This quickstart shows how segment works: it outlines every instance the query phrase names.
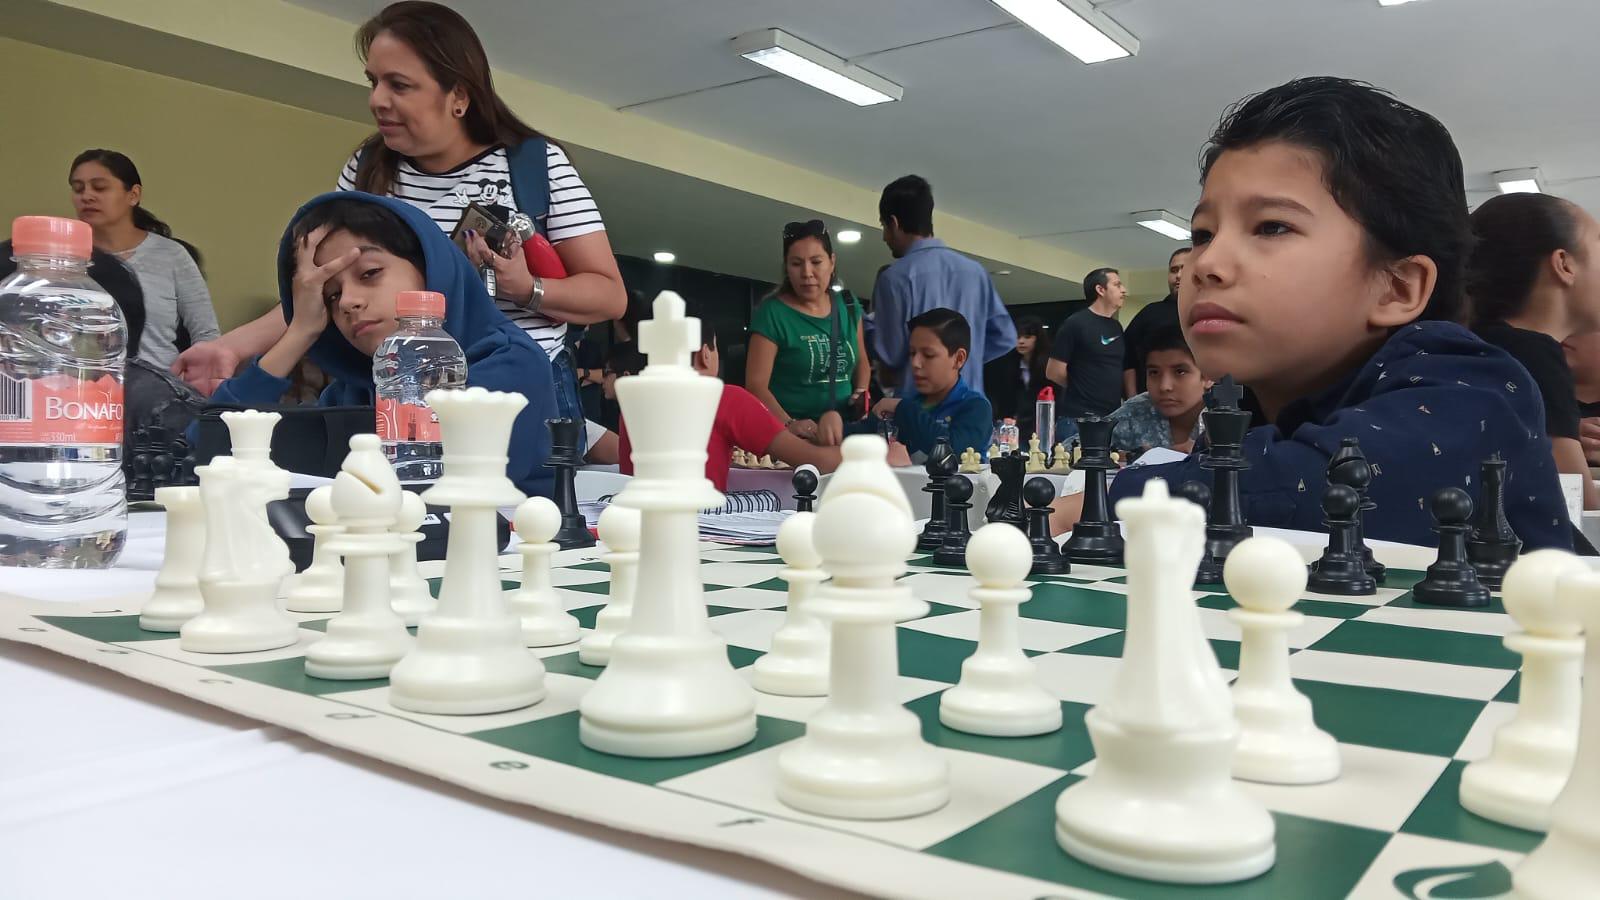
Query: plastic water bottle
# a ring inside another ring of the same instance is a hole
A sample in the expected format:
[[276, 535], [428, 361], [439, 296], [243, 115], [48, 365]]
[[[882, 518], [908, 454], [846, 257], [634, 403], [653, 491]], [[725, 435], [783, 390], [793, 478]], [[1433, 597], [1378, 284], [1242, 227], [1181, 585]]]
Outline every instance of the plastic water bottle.
[[421, 291], [400, 292], [396, 299], [397, 330], [379, 346], [373, 358], [373, 373], [376, 390], [376, 430], [387, 456], [401, 481], [428, 481], [437, 479], [442, 472], [442, 441], [437, 417], [423, 400], [434, 389], [464, 389], [468, 367], [461, 347], [443, 328], [446, 300], [440, 293]]
[[1020, 447], [1020, 434], [1015, 418], [1008, 417], [1003, 420], [1000, 449], [1004, 452], [1009, 453], [1017, 451]]
[[123, 378], [127, 338], [125, 322], [112, 297], [87, 275], [92, 246], [91, 226], [78, 220], [32, 216], [17, 218], [12, 225], [13, 253], [19, 269], [0, 283], [0, 565], [46, 568], [106, 568], [114, 565], [124, 546], [127, 520], [124, 478], [121, 463], [124, 432]]
[[1047, 384], [1039, 393], [1036, 401], [1035, 420], [1035, 433], [1039, 438], [1042, 450], [1048, 457], [1052, 453], [1055, 441], [1055, 404], [1053, 388]]

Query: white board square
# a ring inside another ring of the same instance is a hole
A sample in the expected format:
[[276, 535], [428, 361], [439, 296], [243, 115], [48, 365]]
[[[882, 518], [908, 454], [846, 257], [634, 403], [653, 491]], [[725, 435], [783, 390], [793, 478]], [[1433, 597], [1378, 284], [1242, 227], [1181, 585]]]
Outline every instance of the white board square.
[[[1022, 617], [1019, 627], [1019, 639], [1023, 649], [1044, 652], [1059, 650], [1115, 633], [1114, 629]], [[929, 633], [976, 642], [979, 636], [981, 611], [966, 610], [961, 612], [929, 617], [908, 623], [903, 626]]]
[[583, 694], [595, 683], [592, 679], [547, 672], [545, 679], [547, 696], [538, 703], [520, 709], [485, 715], [454, 716], [417, 713], [398, 709], [389, 702], [389, 686], [366, 690], [326, 695], [322, 699], [340, 703], [346, 703], [394, 716], [448, 732], [466, 734], [491, 730], [540, 720], [576, 710]]
[[1487, 701], [1495, 697], [1516, 672], [1511, 670], [1471, 667], [1452, 664], [1314, 650], [1302, 650], [1290, 656], [1290, 670], [1293, 677], [1357, 686], [1374, 687]]

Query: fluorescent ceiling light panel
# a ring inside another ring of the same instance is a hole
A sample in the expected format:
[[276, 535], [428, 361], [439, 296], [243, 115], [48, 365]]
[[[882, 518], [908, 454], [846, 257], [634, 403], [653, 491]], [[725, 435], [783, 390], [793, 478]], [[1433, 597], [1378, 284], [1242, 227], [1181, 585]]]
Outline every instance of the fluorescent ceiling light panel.
[[1097, 9], [1087, 0], [991, 0], [995, 5], [1086, 64], [1090, 64], [1135, 55], [1139, 48], [1139, 40]]
[[1165, 210], [1153, 210], [1131, 214], [1130, 219], [1136, 224], [1174, 240], [1185, 241], [1192, 239], [1188, 220]]
[[862, 234], [859, 230], [848, 229], [839, 231], [837, 234], [838, 241], [843, 244], [854, 244], [859, 242], [862, 238]]
[[669, 251], [658, 251], [653, 254], [653, 258], [655, 262], [663, 264], [670, 264], [675, 262], [676, 258], [675, 254]]
[[1416, 0], [1378, 0], [1379, 5], [1383, 7], [1387, 7], [1403, 5], [1412, 2], [1416, 2]]
[[1493, 177], [1501, 194], [1522, 193], [1544, 193], [1541, 174], [1539, 168], [1524, 168], [1520, 169], [1505, 170], [1494, 172]]
[[900, 100], [904, 94], [901, 87], [781, 30], [764, 29], [740, 36], [733, 41], [735, 51], [745, 58], [781, 74], [859, 106], [868, 106]]

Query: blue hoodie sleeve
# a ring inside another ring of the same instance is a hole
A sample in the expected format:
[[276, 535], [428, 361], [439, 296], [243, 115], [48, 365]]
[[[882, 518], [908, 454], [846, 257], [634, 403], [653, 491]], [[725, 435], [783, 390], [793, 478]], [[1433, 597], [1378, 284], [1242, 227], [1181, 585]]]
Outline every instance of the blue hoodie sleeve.
[[553, 495], [553, 472], [543, 465], [550, 454], [550, 436], [546, 420], [558, 418], [549, 359], [532, 341], [524, 336], [496, 329], [464, 349], [468, 362], [467, 384], [489, 390], [520, 393], [530, 401], [515, 419], [508, 453], [507, 476], [526, 494], [549, 497]]
[[272, 375], [261, 368], [257, 357], [247, 367], [231, 378], [221, 383], [209, 399], [210, 405], [234, 405], [252, 407], [276, 404], [291, 385], [290, 380]]
[[1005, 306], [991, 279], [985, 271], [984, 280], [986, 286], [987, 324], [984, 350], [981, 362], [985, 363], [993, 361], [1016, 349], [1017, 335], [1014, 319]]
[[[982, 394], [971, 392], [966, 398], [949, 409], [943, 410], [949, 417], [948, 434], [950, 445], [959, 453], [970, 447], [985, 455], [994, 431], [989, 403]], [[930, 454], [945, 417], [923, 408], [919, 397], [907, 397], [895, 407], [895, 421], [900, 440], [911, 453]]]

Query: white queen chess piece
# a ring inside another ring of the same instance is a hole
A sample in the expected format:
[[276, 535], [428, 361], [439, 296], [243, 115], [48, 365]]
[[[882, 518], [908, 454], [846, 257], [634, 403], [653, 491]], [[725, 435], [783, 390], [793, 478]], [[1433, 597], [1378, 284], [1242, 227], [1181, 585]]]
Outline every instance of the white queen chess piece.
[[434, 610], [437, 605], [427, 582], [418, 571], [417, 547], [425, 538], [419, 531], [428, 516], [425, 503], [418, 494], [408, 490], [403, 492], [400, 511], [391, 529], [401, 540], [399, 548], [390, 558], [390, 586], [393, 610], [399, 614], [407, 627], [415, 627], [420, 623], [422, 616]]
[[551, 559], [560, 547], [552, 539], [560, 529], [561, 513], [555, 503], [544, 497], [530, 497], [515, 510], [514, 527], [522, 542], [518, 548], [522, 561], [522, 581], [520, 587], [507, 594], [508, 608], [520, 619], [524, 643], [529, 647], [559, 646], [577, 641], [580, 635], [580, 622], [564, 609], [551, 583]]
[[147, 631], [174, 632], [205, 608], [198, 577], [205, 545], [206, 522], [199, 488], [194, 486], [169, 486], [155, 489], [154, 498], [166, 511], [166, 527], [162, 565], [155, 579], [155, 591], [140, 611], [139, 627]]
[[444, 574], [436, 610], [422, 618], [415, 648], [395, 666], [390, 676], [390, 702], [399, 709], [422, 713], [469, 715], [506, 711], [531, 705], [545, 698], [544, 666], [523, 644], [519, 619], [506, 609], [498, 568], [497, 507], [518, 505], [525, 497], [506, 475], [507, 451], [515, 418], [528, 402], [524, 396], [472, 387], [462, 390], [433, 390], [424, 399], [439, 420], [443, 445], [443, 475], [422, 495], [425, 502], [452, 508]]
[[[256, 410], [224, 411], [220, 417], [229, 432], [230, 442], [230, 455], [249, 476], [242, 479], [244, 487], [262, 492], [259, 516], [267, 522], [266, 503], [288, 498], [290, 480], [288, 474], [271, 461], [270, 452], [273, 432], [281, 419], [280, 413]], [[266, 543], [261, 552], [275, 559], [285, 579], [293, 580], [295, 570], [287, 545], [277, 532], [269, 527], [263, 539]], [[289, 586], [280, 584], [280, 591]]]
[[1096, 752], [1095, 768], [1088, 777], [1064, 790], [1056, 804], [1056, 839], [1074, 858], [1115, 873], [1158, 881], [1201, 884], [1243, 880], [1264, 873], [1275, 862], [1275, 824], [1266, 809], [1231, 780], [1232, 756], [1239, 734], [1227, 685], [1204, 634], [1190, 590], [1204, 550], [1203, 511], [1193, 503], [1169, 497], [1164, 480], [1151, 479], [1141, 497], [1120, 500], [1115, 509], [1127, 530], [1127, 623], [1124, 653], [1106, 700], [1084, 717]]
[[597, 614], [595, 627], [581, 639], [579, 646], [579, 661], [585, 665], [602, 666], [609, 664], [612, 642], [625, 629], [631, 617], [636, 592], [640, 534], [640, 515], [637, 510], [612, 502], [602, 511], [597, 522], [597, 534], [607, 550], [602, 559], [610, 569], [608, 601]]
[[629, 626], [612, 643], [609, 664], [580, 702], [579, 740], [591, 749], [623, 756], [674, 757], [713, 753], [748, 743], [756, 734], [755, 692], [730, 664], [725, 643], [710, 628], [699, 568], [698, 510], [723, 506], [724, 499], [705, 476], [707, 443], [723, 389], [720, 380], [699, 375], [689, 365], [689, 356], [699, 345], [699, 320], [686, 317], [684, 300], [665, 291], [654, 300], [653, 318], [639, 324], [639, 342], [649, 361], [640, 374], [618, 380], [616, 390], [633, 442], [634, 476], [616, 500], [641, 512], [638, 585]]
[[816, 589], [828, 576], [821, 568], [821, 558], [814, 545], [815, 513], [797, 512], [781, 524], [776, 536], [776, 547], [785, 564], [777, 576], [788, 584], [785, 622], [773, 636], [770, 650], [755, 661], [752, 667], [752, 683], [759, 692], [783, 696], [823, 696], [828, 693], [829, 627], [810, 612]]
[[310, 565], [297, 576], [290, 580], [285, 595], [285, 608], [292, 612], [315, 613], [337, 612], [342, 608], [344, 589], [344, 570], [339, 555], [330, 548], [333, 539], [343, 533], [331, 502], [332, 486], [324, 485], [310, 491], [305, 500], [306, 517], [314, 524], [306, 526], [306, 531], [313, 535], [313, 553]]

